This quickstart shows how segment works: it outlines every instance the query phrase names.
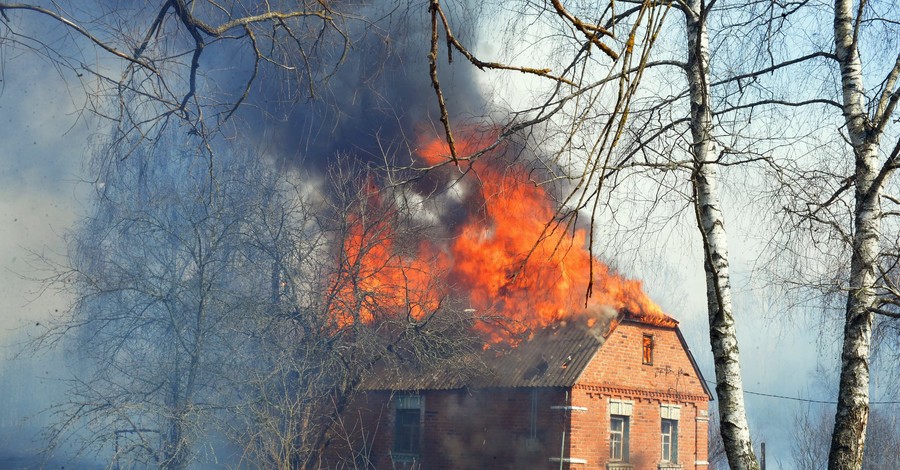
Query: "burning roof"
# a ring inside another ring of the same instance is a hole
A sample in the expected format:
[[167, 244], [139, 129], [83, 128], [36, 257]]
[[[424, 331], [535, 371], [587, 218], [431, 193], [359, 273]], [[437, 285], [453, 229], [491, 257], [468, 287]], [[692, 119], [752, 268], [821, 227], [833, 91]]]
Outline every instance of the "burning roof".
[[[341, 281], [346, 287], [341, 293], [348, 306], [358, 299], [378, 299], [379, 305], [364, 304], [334, 314], [339, 327], [355, 321], [376, 322], [379, 314], [375, 310], [394, 310], [415, 320], [425, 319], [447, 296], [454, 296], [483, 318], [505, 318], [504, 322], [476, 321], [473, 326], [485, 339], [486, 344], [501, 344], [521, 334], [554, 326], [578, 316], [597, 317], [608, 311], [628, 311], [630, 317], [642, 322], [671, 327], [678, 324], [643, 293], [640, 281], [626, 279], [592, 256], [587, 247], [587, 231], [558, 223], [556, 207], [546, 188], [535, 182], [526, 167], [507, 158], [501, 150], [495, 150], [474, 160], [452, 162], [446, 144], [438, 138], [421, 140], [415, 155], [424, 165], [433, 167], [428, 174], [446, 188], [454, 187], [459, 196], [462, 215], [455, 215], [442, 239], [420, 241], [417, 246], [399, 251], [390, 232], [396, 228], [391, 221], [380, 220], [367, 225], [365, 216], [350, 216], [342, 259], [358, 279]], [[487, 147], [493, 137], [488, 132], [458, 137], [457, 149], [461, 156]], [[377, 190], [365, 204], [370, 207], [377, 205]], [[588, 285], [592, 285], [590, 298], [585, 295]]]

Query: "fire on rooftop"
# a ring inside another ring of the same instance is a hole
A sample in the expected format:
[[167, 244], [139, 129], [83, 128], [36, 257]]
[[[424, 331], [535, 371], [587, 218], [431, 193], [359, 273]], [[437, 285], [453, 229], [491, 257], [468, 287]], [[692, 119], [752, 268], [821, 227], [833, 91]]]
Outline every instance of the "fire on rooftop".
[[[463, 219], [452, 227], [446, 243], [421, 241], [412, 255], [397, 253], [387, 232], [393, 230], [388, 224], [364, 229], [360, 219], [354, 219], [343, 246], [349, 264], [361, 266], [359, 277], [366, 285], [365, 290], [378, 293], [381, 299], [394, 299], [396, 309], [419, 319], [437, 305], [442, 294], [440, 285], [463, 293], [472, 309], [509, 319], [502, 329], [481, 320], [474, 326], [490, 345], [507, 341], [509, 336], [553, 325], [572, 317], [585, 315], [588, 322], [623, 311], [644, 322], [671, 327], [677, 323], [646, 296], [639, 281], [622, 278], [590, 253], [586, 246], [587, 235], [584, 229], [569, 229], [562, 224], [555, 224], [556, 209], [546, 189], [533, 181], [524, 165], [505, 160], [499, 149], [476, 160], [450, 163], [450, 151], [441, 138], [420, 139], [415, 157], [425, 166], [444, 166], [431, 171], [441, 173], [445, 184], [455, 184], [468, 209]], [[465, 155], [487, 146], [492, 136], [487, 132], [459, 139], [456, 143], [458, 154]], [[359, 315], [360, 321], [372, 321], [376, 314], [364, 307]], [[335, 322], [343, 326], [354, 319], [340, 316]], [[585, 291], [592, 279], [592, 295], [586, 300]], [[377, 190], [373, 190], [372, 197], [377, 204]]]

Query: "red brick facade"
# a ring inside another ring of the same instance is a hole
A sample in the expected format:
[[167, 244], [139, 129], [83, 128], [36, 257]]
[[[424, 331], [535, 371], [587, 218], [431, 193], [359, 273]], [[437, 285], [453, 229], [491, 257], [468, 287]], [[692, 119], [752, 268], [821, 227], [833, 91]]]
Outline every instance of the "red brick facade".
[[[586, 460], [586, 464], [570, 467], [590, 469], [606, 468], [610, 456], [609, 410], [610, 400], [619, 400], [633, 403], [630, 426], [628, 463], [636, 469], [675, 468], [706, 470], [708, 444], [708, 406], [709, 396], [676, 330], [633, 323], [623, 323], [612, 332], [572, 389], [572, 405], [587, 411], [572, 411], [572, 435], [567, 457]], [[668, 466], [661, 464], [661, 405], [675, 405], [679, 411], [677, 431], [678, 440], [676, 465]], [[642, 339], [645, 334], [653, 336], [653, 364], [642, 364]]]
[[[422, 390], [415, 392], [421, 399], [419, 446], [416, 458], [394, 452], [397, 397], [405, 396], [406, 392], [371, 391], [362, 394], [343, 424], [345, 438], [334, 444], [324, 468], [348, 467], [351, 460], [363, 468], [390, 469], [605, 469], [706, 469], [708, 392], [676, 329], [624, 321], [614, 329], [570, 387], [523, 387], [441, 390]], [[610, 414], [628, 418], [627, 454], [618, 462], [611, 462]], [[677, 450], [670, 461], [663, 461], [662, 426], [663, 417], [674, 427]], [[652, 364], [644, 364], [644, 335], [652, 336]]]

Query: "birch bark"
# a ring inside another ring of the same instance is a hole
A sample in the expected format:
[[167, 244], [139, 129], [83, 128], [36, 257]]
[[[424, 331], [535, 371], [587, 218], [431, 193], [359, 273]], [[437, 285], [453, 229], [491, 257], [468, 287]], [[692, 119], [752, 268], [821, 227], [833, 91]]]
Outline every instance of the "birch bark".
[[710, 341], [715, 362], [716, 384], [722, 437], [730, 468], [737, 470], [758, 469], [759, 465], [753, 452], [744, 404], [738, 345], [732, 307], [726, 230], [717, 187], [717, 173], [712, 132], [712, 115], [710, 104], [708, 34], [706, 24], [707, 9], [704, 0], [689, 0], [684, 8], [688, 45], [687, 71], [690, 93], [693, 170], [692, 179], [696, 215], [703, 242], [707, 288]]
[[[854, 9], [852, 0], [835, 0], [834, 17], [835, 52], [840, 70], [844, 114], [848, 136], [854, 152], [855, 164], [855, 211], [849, 286], [847, 297], [838, 402], [829, 456], [829, 469], [861, 469], [869, 410], [869, 361], [874, 314], [872, 308], [876, 301], [875, 285], [882, 212], [880, 200], [884, 182], [892, 171], [890, 161], [880, 167], [878, 159], [879, 145], [882, 127], [871, 122], [865, 108], [862, 70], [857, 41], [857, 24], [853, 17]], [[893, 105], [875, 115], [876, 123], [891, 113]], [[891, 80], [884, 94], [890, 94]]]

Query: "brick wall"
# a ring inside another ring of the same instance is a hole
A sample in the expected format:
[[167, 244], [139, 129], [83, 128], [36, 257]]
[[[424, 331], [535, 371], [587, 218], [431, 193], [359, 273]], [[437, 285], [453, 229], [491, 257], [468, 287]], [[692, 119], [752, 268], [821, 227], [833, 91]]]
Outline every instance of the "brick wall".
[[[601, 385], [613, 388], [642, 390], [693, 397], [705, 396], [705, 391], [674, 329], [625, 322], [619, 325], [611, 334], [578, 380], [579, 384]], [[642, 365], [642, 338], [645, 333], [652, 336], [654, 345], [652, 365]]]
[[[690, 360], [674, 330], [632, 323], [622, 323], [610, 336], [580, 377], [572, 391], [572, 406], [588, 409], [572, 412], [572, 435], [570, 456], [587, 462], [571, 468], [606, 469], [610, 455], [610, 400], [618, 400], [632, 404], [629, 434], [629, 463], [636, 469], [657, 469], [661, 458], [661, 405], [676, 405], [678, 409], [678, 464], [685, 469], [706, 469], [705, 465], [696, 463], [707, 461], [707, 413], [708, 399]], [[653, 364], [642, 364], [642, 341], [644, 333], [653, 335]]]
[[[373, 392], [361, 393], [344, 418], [344, 427], [353, 430], [348, 434], [355, 443], [350, 447], [341, 439], [335, 440], [328, 453], [324, 466], [328, 468], [349, 468], [347, 454], [360, 453], [363, 448], [374, 469], [430, 469], [438, 470], [461, 469], [558, 469], [560, 464], [551, 462], [550, 457], [558, 457], [563, 448], [562, 433], [568, 426], [568, 413], [551, 407], [565, 405], [566, 391], [561, 388], [547, 388], [531, 389], [505, 389], [423, 391], [421, 458], [416, 464], [396, 462], [391, 455], [394, 427], [395, 395], [387, 392]], [[366, 430], [368, 434], [363, 440], [362, 430]]]

